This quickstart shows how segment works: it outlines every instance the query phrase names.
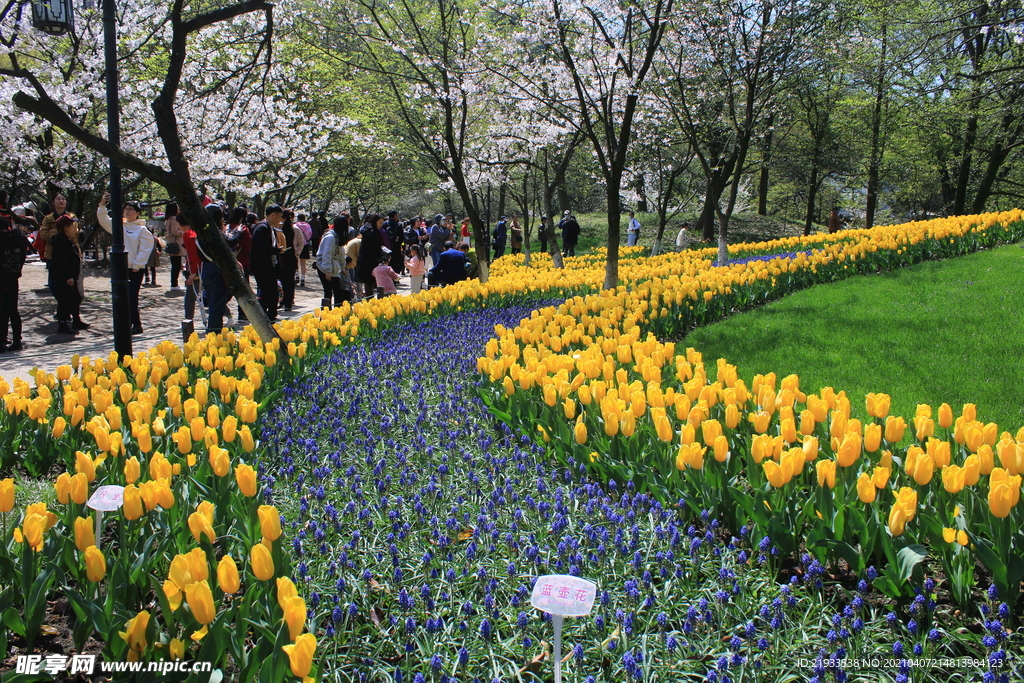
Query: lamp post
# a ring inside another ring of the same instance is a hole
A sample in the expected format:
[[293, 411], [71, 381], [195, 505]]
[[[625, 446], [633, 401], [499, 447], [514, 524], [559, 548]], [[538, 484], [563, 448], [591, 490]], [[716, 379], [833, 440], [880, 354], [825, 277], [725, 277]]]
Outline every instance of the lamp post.
[[[115, 350], [121, 358], [132, 353], [129, 282], [122, 218], [122, 192], [120, 168], [112, 158], [109, 165], [109, 188], [110, 200], [108, 206], [111, 211], [111, 285], [114, 340]], [[103, 0], [105, 71], [107, 107], [108, 141], [118, 147], [120, 138], [115, 0]], [[35, 28], [51, 35], [58, 36], [73, 30], [73, 0], [32, 0], [32, 20]]]
[[[109, 163], [110, 180], [109, 185], [112, 230], [110, 255], [111, 275], [112, 313], [115, 351], [121, 359], [132, 354], [132, 346], [130, 312], [130, 287], [128, 271], [127, 253], [125, 249], [122, 213], [121, 169], [112, 158]], [[103, 0], [104, 49], [107, 108], [108, 140], [114, 146], [120, 145], [120, 117], [118, 85], [115, 0]]]

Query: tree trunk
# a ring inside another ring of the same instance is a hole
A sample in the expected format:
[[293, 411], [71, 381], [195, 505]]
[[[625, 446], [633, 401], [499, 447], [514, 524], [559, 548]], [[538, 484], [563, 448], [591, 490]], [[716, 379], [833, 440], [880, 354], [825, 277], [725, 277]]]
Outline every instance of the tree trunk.
[[769, 175], [772, 153], [773, 132], [774, 114], [771, 114], [767, 121], [768, 130], [765, 135], [764, 142], [764, 148], [762, 154], [762, 165], [760, 171], [760, 176], [758, 194], [758, 207], [757, 212], [759, 216], [767, 216], [767, 200], [769, 188]]
[[966, 121], [963, 139], [963, 145], [956, 182], [953, 201], [953, 215], [964, 215], [971, 177], [973, 158], [973, 152], [978, 130], [977, 97], [972, 97], [971, 112]]
[[548, 219], [544, 227], [547, 238], [548, 251], [552, 259], [553, 267], [560, 269], [564, 268], [564, 264], [556, 231], [554, 207], [554, 192], [550, 185], [545, 182], [545, 188], [544, 197], [545, 209]]
[[808, 237], [811, 233], [814, 215], [815, 215], [816, 201], [818, 189], [818, 164], [817, 155], [812, 161], [810, 179], [808, 186], [808, 191], [804, 230], [803, 234]]
[[615, 289], [618, 284], [618, 272], [619, 250], [621, 236], [620, 227], [621, 216], [619, 209], [621, 182], [621, 175], [614, 175], [608, 184], [606, 194], [608, 203], [607, 218], [607, 247], [605, 277], [602, 289]]
[[878, 200], [878, 194], [880, 167], [882, 155], [881, 142], [881, 121], [885, 100], [885, 78], [887, 43], [887, 26], [884, 22], [881, 27], [881, 53], [876, 84], [875, 101], [872, 113], [870, 150], [870, 158], [868, 171], [865, 226], [868, 230], [873, 227]]
[[1010, 151], [1004, 148], [1001, 142], [997, 142], [990, 153], [989, 160], [975, 196], [972, 208], [972, 213], [977, 214], [984, 212], [988, 200], [991, 196], [1000, 171]]
[[700, 232], [702, 241], [709, 242], [715, 238], [714, 222], [714, 218], [716, 214], [716, 195], [713, 188], [714, 182], [709, 178], [706, 185], [706, 191], [704, 203], [701, 213], [694, 227], [694, 232]]

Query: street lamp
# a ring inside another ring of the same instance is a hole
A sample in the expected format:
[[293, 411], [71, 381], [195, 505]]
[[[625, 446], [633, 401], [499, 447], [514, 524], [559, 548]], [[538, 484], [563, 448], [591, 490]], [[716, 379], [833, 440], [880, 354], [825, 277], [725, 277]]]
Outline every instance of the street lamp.
[[62, 35], [73, 30], [73, 11], [72, 0], [35, 0], [32, 5], [32, 23], [33, 27], [48, 34], [58, 36]]
[[[132, 354], [130, 310], [130, 287], [123, 229], [121, 170], [112, 158], [109, 164], [109, 189], [110, 199], [108, 207], [111, 213], [111, 282], [113, 327], [115, 352], [122, 358]], [[103, 0], [105, 71], [107, 109], [108, 141], [114, 148], [120, 145], [119, 100], [118, 85], [115, 0]], [[73, 0], [32, 0], [33, 27], [52, 35], [62, 35], [73, 30]]]

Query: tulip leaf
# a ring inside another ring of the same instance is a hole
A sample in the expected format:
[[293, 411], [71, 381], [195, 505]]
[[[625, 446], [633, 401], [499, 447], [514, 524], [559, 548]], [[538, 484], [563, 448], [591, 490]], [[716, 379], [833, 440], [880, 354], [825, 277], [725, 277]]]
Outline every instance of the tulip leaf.
[[3, 614], [3, 626], [10, 629], [16, 634], [24, 638], [26, 632], [26, 628], [19, 612], [13, 607], [9, 607]]
[[900, 549], [897, 554], [899, 559], [900, 577], [902, 581], [906, 581], [910, 579], [919, 564], [925, 560], [927, 556], [927, 549], [918, 544], [911, 544]]

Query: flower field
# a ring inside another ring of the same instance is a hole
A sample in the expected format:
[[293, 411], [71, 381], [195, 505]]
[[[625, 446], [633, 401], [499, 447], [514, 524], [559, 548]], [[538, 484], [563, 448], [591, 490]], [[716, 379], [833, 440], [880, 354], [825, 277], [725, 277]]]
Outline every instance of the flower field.
[[[600, 292], [601, 255], [570, 258], [563, 272], [537, 256], [528, 270], [514, 256], [496, 262], [491, 280], [325, 310], [279, 326], [281, 340], [263, 345], [251, 331], [159, 346], [130, 360], [77, 358], [28, 384], [0, 382], [0, 435], [7, 444], [0, 483], [0, 650], [45, 648], [54, 599], [67, 601], [75, 652], [96, 646], [108, 660], [209, 660], [232, 680], [445, 681], [543, 680], [550, 676], [549, 624], [528, 606], [533, 577], [554, 571], [596, 579], [603, 591], [593, 616], [566, 624], [573, 680], [792, 680], [794, 657], [809, 662], [798, 678], [825, 680], [1009, 680], [1020, 643], [1009, 629], [1024, 567], [1021, 493], [1024, 435], [981, 420], [972, 407], [920, 406], [915, 416], [889, 416], [886, 396], [851, 397], [837, 388], [804, 393], [797, 377], [758, 376], [748, 387], [724, 360], [710, 383], [701, 355], [671, 341], [693, 327], [811, 285], [1020, 240], [1024, 226], [1018, 211], [731, 247], [734, 264], [712, 267], [713, 249], [646, 258], [626, 248], [617, 290]], [[100, 519], [84, 503], [103, 485], [125, 486], [123, 506]], [[978, 666], [912, 670], [911, 657], [978, 657]], [[29, 499], [26, 476], [52, 480], [53, 497]], [[944, 620], [940, 590], [972, 617]], [[922, 575], [928, 556], [942, 567], [941, 585]], [[865, 400], [870, 422], [850, 416], [851, 401]], [[853, 578], [848, 591], [835, 591], [832, 576]]]

